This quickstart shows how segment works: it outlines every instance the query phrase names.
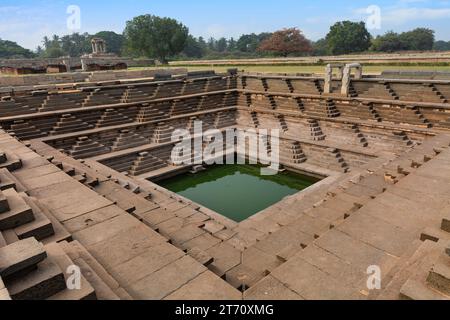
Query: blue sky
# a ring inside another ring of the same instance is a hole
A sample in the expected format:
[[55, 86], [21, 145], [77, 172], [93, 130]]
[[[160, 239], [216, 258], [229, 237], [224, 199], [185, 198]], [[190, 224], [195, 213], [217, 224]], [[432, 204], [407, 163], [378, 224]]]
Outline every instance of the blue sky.
[[236, 37], [244, 33], [272, 31], [286, 27], [299, 27], [311, 40], [316, 40], [326, 35], [330, 25], [337, 21], [343, 20], [366, 21], [369, 15], [366, 11], [367, 6], [376, 5], [381, 9], [381, 29], [371, 29], [371, 33], [375, 35], [391, 30], [399, 32], [409, 30], [416, 27], [427, 27], [436, 30], [437, 39], [450, 41], [450, 0], [337, 0], [333, 1], [315, 0], [220, 0], [130, 0], [124, 1], [104, 0], [0, 0], [0, 38], [15, 41], [28, 48], [33, 49], [40, 43], [43, 36], [54, 34], [63, 35], [71, 32], [67, 27], [67, 6], [78, 5], [81, 11], [81, 32], [93, 33], [104, 30], [123, 31], [126, 21], [137, 15], [148, 13], [176, 18], [188, 26], [193, 35], [207, 37]]

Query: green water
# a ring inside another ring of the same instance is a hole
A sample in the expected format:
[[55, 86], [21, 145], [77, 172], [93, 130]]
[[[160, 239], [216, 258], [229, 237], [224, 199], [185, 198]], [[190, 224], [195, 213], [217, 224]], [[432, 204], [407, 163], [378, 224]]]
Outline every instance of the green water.
[[220, 166], [209, 167], [206, 171], [195, 174], [186, 174], [157, 183], [161, 186], [167, 189], [238, 222], [242, 221], [280, 201], [285, 197], [296, 193], [310, 186], [319, 181], [318, 179], [288, 172], [284, 172], [274, 176], [260, 176], [260, 166], [242, 165], [224, 165]]

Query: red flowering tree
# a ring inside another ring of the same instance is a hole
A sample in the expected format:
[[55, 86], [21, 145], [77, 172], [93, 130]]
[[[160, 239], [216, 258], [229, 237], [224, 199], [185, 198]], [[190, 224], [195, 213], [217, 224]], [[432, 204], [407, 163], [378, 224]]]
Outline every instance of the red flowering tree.
[[262, 51], [273, 52], [278, 54], [286, 58], [289, 54], [303, 54], [312, 52], [312, 47], [310, 42], [303, 34], [299, 29], [295, 28], [282, 29], [284, 30], [277, 31], [269, 38], [263, 41], [259, 46], [258, 51]]

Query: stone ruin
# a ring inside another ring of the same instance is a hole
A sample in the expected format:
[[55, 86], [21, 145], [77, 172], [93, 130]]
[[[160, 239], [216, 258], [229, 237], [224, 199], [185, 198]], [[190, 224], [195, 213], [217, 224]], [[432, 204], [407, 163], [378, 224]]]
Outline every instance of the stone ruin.
[[155, 60], [149, 59], [135, 59], [124, 57], [119, 57], [115, 54], [107, 52], [107, 45], [106, 41], [100, 38], [93, 38], [91, 42], [92, 46], [92, 53], [84, 55], [81, 57], [66, 57], [47, 59], [8, 59], [0, 60], [0, 74], [16, 75], [37, 74], [62, 73], [81, 71], [88, 72], [95, 71], [118, 70], [123, 70], [129, 67], [142, 67], [155, 65]]
[[[20, 87], [12, 85], [1, 91], [0, 118], [0, 299], [104, 300], [133, 299], [167, 300], [368, 299], [387, 299], [434, 300], [450, 298], [450, 176], [445, 172], [450, 172], [450, 82], [446, 80], [364, 78], [357, 64], [346, 65], [329, 66], [326, 77], [306, 77], [286, 74], [216, 73], [187, 73], [176, 76], [143, 78], [133, 73], [125, 73], [111, 81], [101, 82], [96, 79], [72, 83]], [[240, 224], [154, 184], [163, 176], [191, 170], [190, 166], [175, 166], [170, 157], [174, 144], [169, 137], [175, 129], [191, 129], [194, 120], [202, 120], [205, 127], [223, 130], [234, 128], [279, 128], [281, 133], [281, 163], [286, 168], [323, 178], [317, 185], [282, 200]], [[81, 288], [72, 290], [66, 281], [76, 268], [81, 271]], [[381, 285], [367, 286], [370, 270], [381, 271]], [[335, 78], [330, 70], [337, 67], [340, 71]], [[349, 75], [352, 68], [357, 68], [356, 76]]]

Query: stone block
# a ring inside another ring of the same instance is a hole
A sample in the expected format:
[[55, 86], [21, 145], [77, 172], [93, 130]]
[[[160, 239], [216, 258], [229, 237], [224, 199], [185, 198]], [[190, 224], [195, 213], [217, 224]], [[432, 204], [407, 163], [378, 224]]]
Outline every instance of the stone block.
[[242, 300], [242, 293], [237, 290], [227, 283], [209, 271], [206, 271], [177, 290], [165, 298], [165, 300], [189, 300], [193, 301], [204, 300], [214, 300], [218, 301], [229, 300]]
[[19, 195], [14, 189], [8, 189], [3, 192], [7, 199], [10, 209], [9, 211], [4, 213], [0, 214], [0, 231], [15, 228], [22, 225], [30, 222], [34, 220], [33, 211]]
[[188, 254], [197, 261], [206, 267], [207, 267], [213, 263], [214, 261], [214, 257], [202, 250], [198, 248], [195, 247], [188, 251]]
[[45, 251], [43, 245], [33, 238], [19, 241], [2, 248], [0, 248], [0, 276], [3, 278], [13, 276], [14, 274], [34, 266], [43, 261], [47, 256]]
[[432, 287], [445, 294], [450, 296], [450, 266], [440, 261], [434, 265], [430, 271], [428, 276], [427, 281]]
[[27, 196], [22, 196], [23, 200], [32, 208], [35, 219], [31, 222], [24, 225], [18, 227], [14, 229], [19, 239], [23, 239], [33, 237], [40, 241], [51, 236], [55, 234], [52, 223], [37, 205]]
[[8, 202], [6, 196], [2, 193], [4, 192], [0, 191], [0, 214], [1, 214], [10, 210]]
[[442, 219], [441, 229], [446, 232], [450, 233], [450, 214], [447, 215], [447, 216]]
[[400, 298], [404, 300], [427, 301], [448, 300], [448, 297], [440, 294], [434, 290], [430, 289], [427, 285], [423, 283], [413, 279], [409, 279], [403, 286], [400, 291]]
[[273, 277], [269, 275], [256, 284], [248, 290], [244, 292], [244, 300], [260, 301], [275, 300], [283, 300], [281, 301], [290, 300], [304, 300], [301, 296], [291, 290], [279, 281]]
[[65, 289], [66, 287], [64, 276], [60, 268], [53, 262], [48, 259], [38, 264], [37, 269], [36, 269], [26, 275], [8, 282], [8, 289], [12, 298], [15, 300], [44, 300]]

